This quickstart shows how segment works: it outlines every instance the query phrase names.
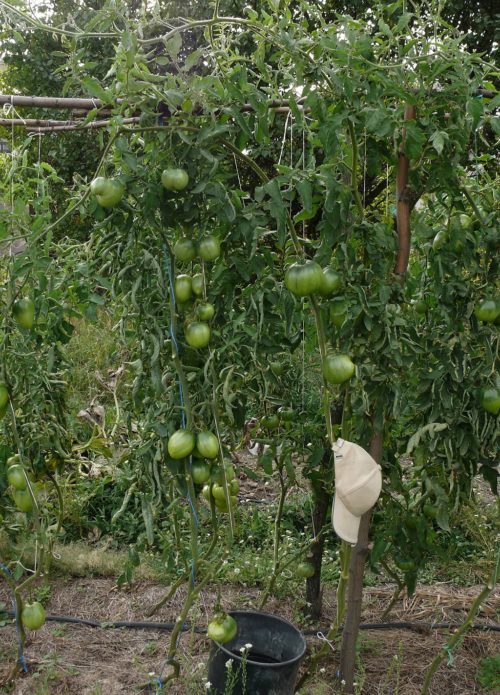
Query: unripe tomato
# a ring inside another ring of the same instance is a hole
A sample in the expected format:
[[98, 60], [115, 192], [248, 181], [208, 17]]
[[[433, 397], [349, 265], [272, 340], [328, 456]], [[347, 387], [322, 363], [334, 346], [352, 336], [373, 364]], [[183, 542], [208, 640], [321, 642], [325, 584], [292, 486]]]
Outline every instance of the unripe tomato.
[[[223, 500], [217, 499], [215, 501], [216, 508], [221, 512], [224, 513], [228, 513], [229, 511], [229, 507], [225, 499], [225, 497]], [[237, 497], [235, 496], [230, 496], [230, 503], [231, 507], [235, 507], [237, 504]]]
[[233, 617], [226, 614], [218, 614], [214, 619], [209, 622], [208, 627], [207, 634], [210, 639], [221, 644], [231, 641], [237, 635], [237, 624]]
[[12, 493], [12, 498], [19, 509], [24, 512], [27, 513], [31, 512], [33, 508], [33, 501], [30, 493], [28, 489], [20, 490], [14, 489]]
[[202, 493], [203, 497], [205, 498], [207, 502], [209, 502], [211, 498], [211, 485], [207, 485], [209, 484], [203, 486]]
[[174, 283], [174, 290], [175, 298], [177, 302], [182, 303], [189, 301], [192, 296], [192, 280], [190, 276], [185, 274], [181, 274], [175, 278]]
[[185, 338], [188, 345], [196, 349], [203, 348], [207, 346], [210, 340], [211, 332], [210, 327], [205, 322], [194, 322], [189, 324], [185, 330]]
[[193, 275], [192, 282], [192, 288], [193, 294], [197, 297], [203, 297], [204, 284], [203, 275], [200, 273]]
[[0, 382], [0, 409], [6, 408], [8, 404], [9, 400], [9, 395], [7, 387], [4, 382]]
[[396, 566], [401, 570], [406, 572], [411, 570], [415, 568], [415, 562], [413, 559], [407, 558], [396, 558], [395, 561]]
[[212, 459], [216, 458], [219, 452], [219, 442], [216, 436], [212, 433], [208, 431], [198, 432], [196, 439], [196, 447], [201, 456], [205, 458]]
[[21, 465], [16, 464], [9, 467], [7, 471], [7, 480], [9, 484], [14, 488], [18, 490], [25, 490], [27, 486], [27, 482], [26, 477], [24, 470]]
[[260, 422], [261, 426], [265, 428], [270, 430], [279, 427], [279, 417], [276, 413], [271, 415], [268, 415], [261, 418]]
[[336, 293], [340, 290], [342, 284], [342, 280], [340, 274], [330, 268], [324, 268], [322, 274], [322, 279], [320, 287], [318, 291], [321, 296], [326, 297], [330, 296]]
[[221, 501], [225, 501], [225, 491], [223, 486], [217, 483], [213, 483], [212, 485], [211, 492], [215, 500], [220, 502]]
[[96, 197], [97, 201], [102, 208], [111, 208], [118, 204], [123, 197], [125, 192], [125, 190], [121, 182], [115, 179], [108, 179], [104, 177], [98, 177], [92, 181], [90, 187], [91, 191]]
[[420, 315], [426, 314], [427, 310], [427, 306], [426, 302], [422, 299], [418, 299], [413, 302], [413, 306], [416, 313]]
[[347, 311], [348, 307], [347, 302], [344, 298], [333, 299], [329, 306], [330, 310], [330, 319], [335, 326], [340, 327], [342, 326], [347, 316]]
[[14, 318], [18, 325], [26, 329], [30, 329], [33, 327], [35, 312], [35, 306], [33, 300], [28, 297], [24, 297], [15, 302], [12, 309]]
[[232, 497], [237, 495], [239, 491], [240, 487], [239, 481], [236, 479], [234, 479], [229, 482], [228, 487], [231, 498]]
[[8, 458], [6, 463], [8, 467], [13, 466], [17, 464], [20, 464], [21, 460], [20, 455], [16, 454], [11, 457]]
[[163, 171], [161, 177], [161, 183], [167, 190], [177, 192], [185, 189], [189, 181], [188, 173], [184, 169], [172, 168], [168, 168]]
[[281, 362], [275, 361], [271, 362], [270, 362], [269, 366], [272, 373], [276, 376], [280, 376], [283, 374], [284, 370], [284, 366]]
[[210, 320], [213, 318], [215, 311], [214, 306], [208, 302], [204, 302], [206, 303], [199, 304], [197, 308], [197, 316], [200, 320], [205, 322]]
[[481, 394], [481, 404], [484, 409], [491, 414], [496, 415], [500, 412], [500, 391], [496, 388], [489, 388], [483, 390]]
[[192, 462], [191, 470], [191, 474], [194, 484], [201, 485], [207, 482], [210, 478], [210, 466], [204, 461], [200, 460], [196, 460]]
[[278, 409], [278, 414], [281, 420], [285, 422], [292, 422], [295, 416], [295, 412], [293, 409], [284, 407], [283, 406]]
[[315, 575], [315, 570], [314, 565], [310, 562], [305, 561], [298, 564], [296, 568], [296, 573], [298, 577], [305, 578], [309, 578]]
[[485, 322], [490, 323], [494, 322], [500, 314], [500, 306], [495, 300], [491, 299], [485, 299], [477, 306], [475, 308], [474, 312], [478, 320]]
[[285, 273], [285, 285], [289, 291], [298, 296], [305, 296], [317, 293], [323, 283], [323, 272], [320, 266], [314, 261], [308, 260], [303, 263], [295, 263], [288, 267]]
[[182, 262], [191, 262], [196, 256], [196, 247], [195, 242], [191, 239], [187, 237], [183, 237], [176, 242], [173, 248], [173, 253], [176, 259]]
[[21, 614], [21, 621], [25, 628], [32, 630], [37, 630], [42, 627], [46, 619], [45, 609], [40, 602], [34, 602], [30, 604], [28, 603], [24, 605]]
[[209, 262], [213, 261], [219, 257], [220, 253], [220, 242], [218, 238], [212, 235], [207, 235], [201, 239], [198, 245], [198, 250], [200, 258], [205, 261]]
[[341, 354], [328, 354], [323, 361], [323, 375], [328, 382], [332, 384], [340, 384], [350, 379], [355, 374], [355, 366], [348, 355]]
[[172, 459], [181, 459], [191, 454], [195, 446], [195, 435], [187, 429], [179, 429], [171, 435], [168, 441], [167, 448], [169, 454]]
[[435, 236], [432, 245], [433, 250], [436, 252], [440, 250], [447, 244], [448, 240], [448, 235], [446, 230], [440, 230]]

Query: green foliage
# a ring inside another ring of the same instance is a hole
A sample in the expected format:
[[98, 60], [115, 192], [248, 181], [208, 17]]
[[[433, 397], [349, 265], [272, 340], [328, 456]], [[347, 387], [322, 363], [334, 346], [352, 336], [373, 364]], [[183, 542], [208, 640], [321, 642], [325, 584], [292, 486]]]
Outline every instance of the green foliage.
[[496, 655], [491, 657], [485, 657], [481, 659], [477, 677], [477, 679], [481, 687], [489, 691], [493, 691], [500, 688], [500, 655]]

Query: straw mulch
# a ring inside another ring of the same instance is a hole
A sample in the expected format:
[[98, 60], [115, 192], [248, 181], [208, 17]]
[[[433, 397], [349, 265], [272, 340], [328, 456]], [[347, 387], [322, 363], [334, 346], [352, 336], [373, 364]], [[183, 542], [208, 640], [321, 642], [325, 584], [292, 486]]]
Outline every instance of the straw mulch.
[[[48, 688], [39, 692], [57, 695], [123, 695], [154, 692], [147, 687], [148, 673], [159, 673], [164, 661], [170, 635], [159, 631], [95, 629], [83, 626], [64, 625], [51, 622], [30, 636], [26, 651], [30, 672], [20, 677], [11, 691], [0, 686], [0, 692], [28, 695], [45, 680]], [[388, 630], [362, 632], [360, 643], [362, 693], [369, 695], [418, 695], [428, 665], [446, 639], [446, 630]], [[151, 583], [139, 583], [130, 592], [118, 592], [110, 579], [53, 580], [52, 594], [46, 605], [48, 613], [109, 620], [145, 620], [146, 611], [163, 595], [165, 588]], [[458, 589], [443, 584], [419, 587], [413, 598], [401, 598], [390, 615], [388, 621], [437, 622], [459, 623], [464, 617], [471, 601], [481, 588]], [[500, 652], [500, 633], [470, 632], [454, 655], [453, 665], [442, 666], [436, 675], [432, 690], [432, 695], [458, 695], [487, 694], [478, 685], [475, 679], [480, 658]], [[184, 679], [166, 691], [176, 695], [198, 695], [203, 692], [209, 643], [203, 635], [185, 633], [180, 641], [179, 652]], [[392, 595], [392, 586], [366, 588], [363, 622], [378, 622]], [[9, 626], [0, 629], [0, 684], [12, 666], [16, 648], [15, 629]], [[255, 606], [259, 593], [256, 589], [232, 586], [224, 588], [223, 603], [226, 608], [249, 608]], [[334, 694], [333, 677], [338, 664], [338, 655], [336, 650], [324, 665], [325, 670], [306, 691], [310, 695]], [[268, 611], [282, 616], [297, 624], [300, 614], [297, 601], [273, 598], [266, 607]], [[192, 622], [202, 626], [206, 625], [216, 598], [216, 590], [208, 589], [190, 616]], [[496, 591], [482, 607], [478, 622], [500, 623], [500, 592]], [[172, 603], [162, 608], [152, 621], [175, 621], [184, 595], [181, 589]], [[324, 595], [324, 621], [320, 628], [325, 632], [335, 610], [335, 593], [329, 590]], [[3, 584], [0, 588], [0, 602], [8, 603], [9, 597]], [[316, 637], [307, 639], [311, 646], [319, 643]]]

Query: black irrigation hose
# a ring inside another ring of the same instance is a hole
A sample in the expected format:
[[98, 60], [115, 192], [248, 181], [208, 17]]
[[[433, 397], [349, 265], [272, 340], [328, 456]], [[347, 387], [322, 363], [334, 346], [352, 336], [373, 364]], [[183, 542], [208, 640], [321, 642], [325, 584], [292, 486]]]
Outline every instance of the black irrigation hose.
[[[134, 629], [159, 630], [172, 631], [177, 623], [140, 622], [118, 621], [100, 621], [60, 615], [47, 615], [45, 620], [54, 622], [80, 624], [96, 628], [107, 629], [123, 628]], [[424, 632], [434, 629], [458, 629], [462, 624], [444, 623], [429, 623], [396, 622], [392, 623], [367, 623], [359, 625], [361, 630], [407, 629], [420, 632]], [[476, 624], [472, 625], [470, 629], [485, 632], [491, 631], [500, 632], [500, 624]], [[181, 631], [192, 631], [199, 634], [206, 634], [206, 628], [194, 627], [189, 624], [185, 624]], [[303, 636], [316, 636], [320, 633], [320, 629], [310, 629], [302, 631]], [[4, 611], [4, 614], [14, 617], [13, 611]], [[328, 632], [328, 627], [322, 630]], [[338, 631], [342, 632], [343, 628]]]

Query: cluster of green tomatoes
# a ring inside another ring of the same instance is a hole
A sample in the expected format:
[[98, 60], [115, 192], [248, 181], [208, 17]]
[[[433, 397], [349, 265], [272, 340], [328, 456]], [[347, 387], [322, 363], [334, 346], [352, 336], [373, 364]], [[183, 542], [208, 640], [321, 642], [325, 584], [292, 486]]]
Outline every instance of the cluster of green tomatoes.
[[[306, 261], [294, 263], [287, 268], [284, 279], [286, 288], [297, 297], [316, 296], [324, 298], [329, 298], [338, 293], [342, 285], [341, 275], [331, 268], [323, 269], [319, 264], [311, 260]], [[322, 368], [324, 377], [328, 383], [336, 385], [341, 384], [350, 379], [355, 374], [355, 366], [351, 359], [348, 355], [328, 352], [323, 360]], [[345, 301], [341, 298], [337, 298], [332, 301], [330, 309], [330, 317], [333, 323], [338, 327], [342, 325], [346, 317], [347, 308]]]
[[[202, 495], [209, 503], [212, 497], [219, 512], [229, 512], [228, 503], [236, 507], [239, 484], [235, 476], [234, 468], [230, 462], [224, 462], [224, 468], [214, 461], [219, 456], [220, 448], [217, 436], [209, 431], [201, 431], [196, 434], [186, 429], [179, 429], [170, 436], [167, 445], [168, 455], [175, 460], [190, 458], [190, 472], [194, 485], [203, 486]], [[227, 484], [228, 498], [226, 494], [224, 480]]]
[[[14, 301], [12, 308], [12, 314], [15, 321], [19, 327], [27, 330], [31, 330], [34, 324], [35, 312], [35, 305], [32, 299], [28, 297], [24, 297]], [[0, 419], [2, 419], [6, 414], [9, 402], [9, 393], [7, 385], [2, 381], [0, 381]]]

